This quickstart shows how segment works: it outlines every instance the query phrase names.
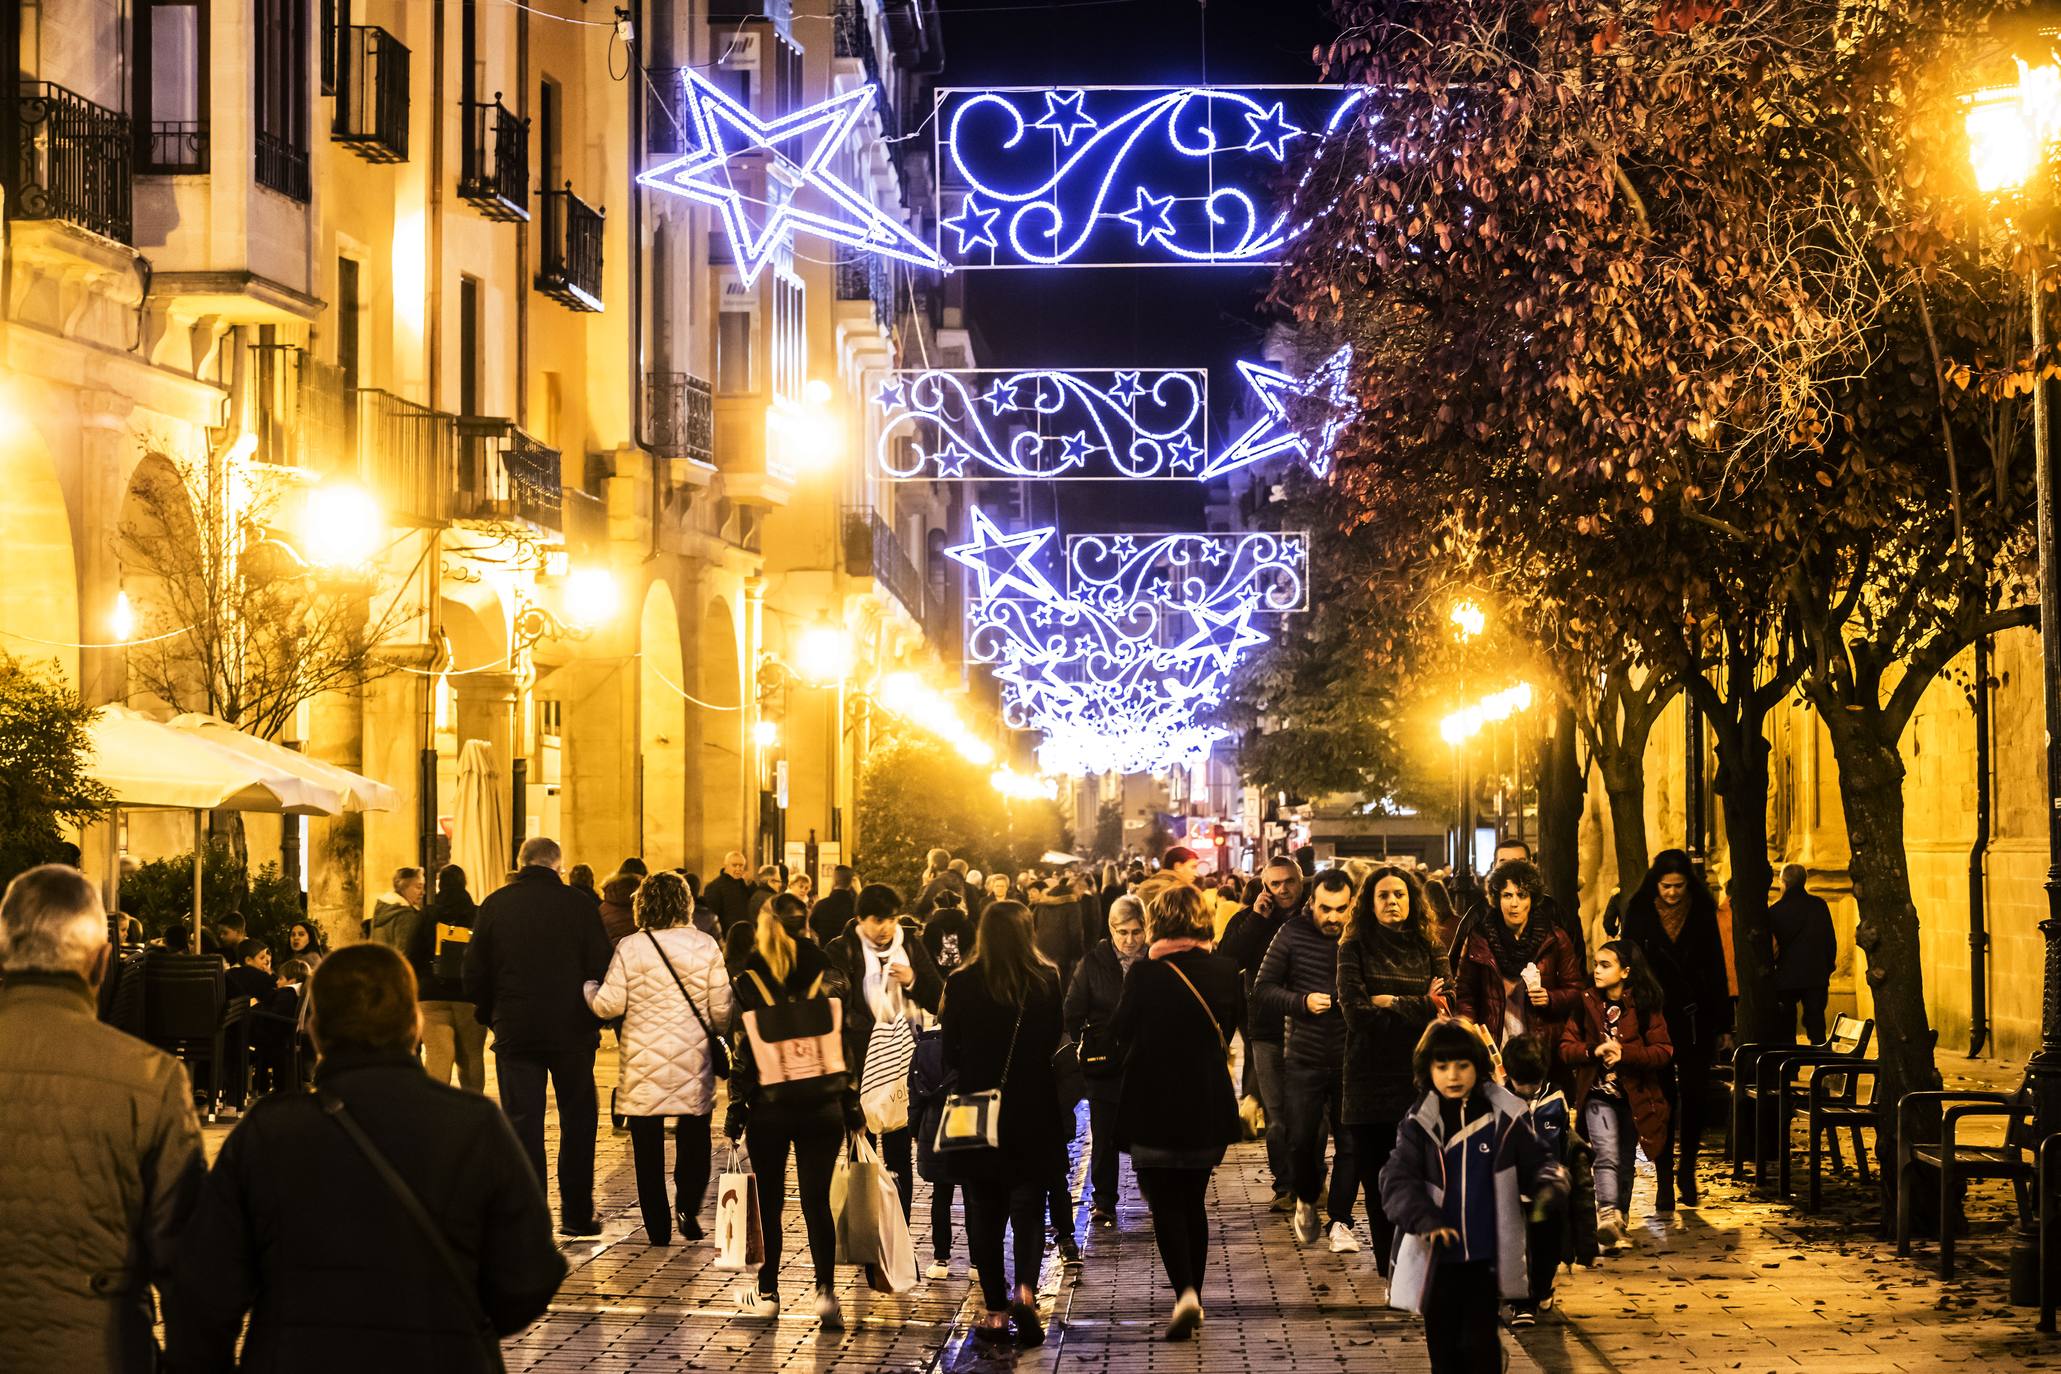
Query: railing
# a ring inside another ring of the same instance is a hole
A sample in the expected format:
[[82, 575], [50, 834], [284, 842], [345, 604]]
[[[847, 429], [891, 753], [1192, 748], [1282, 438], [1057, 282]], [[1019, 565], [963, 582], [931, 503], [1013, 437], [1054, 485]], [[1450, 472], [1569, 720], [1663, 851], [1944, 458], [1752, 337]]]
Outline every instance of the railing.
[[575, 311], [598, 312], [603, 308], [601, 296], [604, 211], [589, 206], [572, 193], [569, 182], [563, 190], [542, 192], [542, 224], [540, 269], [535, 281], [539, 291]]
[[144, 127], [140, 173], [163, 175], [205, 174], [209, 171], [210, 159], [209, 125], [205, 120], [189, 121], [149, 121]]
[[8, 211], [13, 218], [61, 220], [126, 245], [132, 238], [132, 161], [136, 153], [133, 129], [127, 117], [51, 82], [23, 82], [16, 109], [18, 137]]
[[[899, 131], [897, 116], [890, 97], [890, 82], [884, 78], [880, 58], [860, 0], [838, 0], [834, 31], [834, 57], [858, 59], [873, 90], [875, 106], [885, 134], [892, 139]], [[899, 146], [891, 145], [891, 150], [898, 159], [901, 151]]]
[[882, 330], [891, 330], [895, 312], [894, 278], [891, 267], [885, 258], [875, 253], [842, 258], [836, 265], [836, 291], [838, 300], [868, 300], [872, 302], [875, 321]]
[[649, 68], [646, 73], [646, 152], [651, 155], [676, 156], [686, 152], [692, 137], [692, 124], [685, 97], [687, 68]]
[[247, 411], [259, 461], [323, 474], [358, 475], [355, 415], [340, 367], [317, 359], [299, 347], [284, 345], [251, 345], [249, 352]]
[[440, 523], [453, 517], [452, 496], [458, 477], [456, 422], [454, 416], [409, 402], [382, 390], [360, 388], [356, 393], [358, 405], [359, 470], [362, 482], [386, 501], [390, 509], [424, 523]]
[[665, 457], [690, 459], [705, 463], [714, 462], [714, 417], [712, 388], [709, 381], [685, 372], [653, 372], [647, 374], [647, 435], [653, 451]]
[[918, 623], [925, 623], [925, 594], [923, 580], [894, 531], [876, 509], [866, 508], [847, 508], [845, 515], [845, 562], [848, 575], [872, 578], [886, 588], [907, 610]]
[[559, 454], [504, 419], [489, 417], [464, 417], [457, 422], [460, 451], [453, 518], [494, 521], [521, 520], [555, 531], [563, 526], [564, 495]]
[[605, 498], [576, 487], [567, 487], [562, 490], [563, 528], [567, 547], [575, 556], [601, 549], [608, 541], [608, 508]]
[[529, 120], [519, 119], [502, 104], [499, 91], [492, 102], [467, 101], [464, 111], [464, 134], [458, 195], [473, 204], [485, 218], [505, 222], [529, 221], [527, 169]]
[[255, 174], [257, 183], [306, 204], [310, 199], [309, 155], [306, 149], [295, 147], [283, 137], [261, 131], [255, 135]]
[[342, 37], [340, 84], [336, 98], [332, 137], [366, 160], [375, 163], [406, 162], [408, 153], [410, 51], [383, 28], [372, 26], [351, 26]]

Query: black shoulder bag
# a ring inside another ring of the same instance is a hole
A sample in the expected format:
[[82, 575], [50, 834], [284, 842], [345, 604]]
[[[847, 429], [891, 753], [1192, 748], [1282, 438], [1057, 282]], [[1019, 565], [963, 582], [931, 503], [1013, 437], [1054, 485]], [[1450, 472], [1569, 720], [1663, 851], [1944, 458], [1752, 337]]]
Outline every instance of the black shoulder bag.
[[322, 1110], [342, 1128], [412, 1222], [444, 1268], [468, 1313], [488, 1371], [506, 1371], [499, 1336], [479, 1301], [475, 1281], [411, 1188], [346, 1110], [344, 1103], [330, 1091], [318, 1089], [317, 1098]]
[[700, 1010], [653, 932], [645, 932], [703, 1031], [709, 1048], [711, 1068], [716, 1079], [727, 1079], [731, 1072], [731, 1059], [726, 1041], [715, 1033], [707, 1019]]

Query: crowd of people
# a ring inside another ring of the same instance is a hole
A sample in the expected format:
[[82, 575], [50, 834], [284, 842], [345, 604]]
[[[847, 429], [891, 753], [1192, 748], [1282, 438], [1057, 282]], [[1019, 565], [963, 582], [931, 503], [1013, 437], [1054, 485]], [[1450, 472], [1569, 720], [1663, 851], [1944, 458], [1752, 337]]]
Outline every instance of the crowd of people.
[[[863, 1135], [892, 1173], [905, 1219], [927, 1188], [931, 1281], [948, 1280], [961, 1253], [979, 1292], [975, 1341], [1035, 1346], [1045, 1337], [1036, 1291], [1049, 1243], [1065, 1266], [1083, 1264], [1067, 1158], [1085, 1115], [1089, 1226], [1113, 1231], [1127, 1155], [1168, 1281], [1167, 1340], [1191, 1340], [1204, 1322], [1212, 1175], [1233, 1143], [1258, 1137], [1286, 1242], [1369, 1256], [1398, 1305], [1422, 1312], [1434, 1370], [1495, 1370], [1498, 1318], [1522, 1327], [1552, 1303], [1556, 1273], [1626, 1247], [1636, 1152], [1656, 1165], [1659, 1212], [1695, 1206], [1705, 1085], [1730, 1040], [1732, 1003], [1715, 904], [1685, 855], [1669, 850], [1591, 943], [1577, 915], [1552, 900], [1523, 843], [1507, 844], [1477, 892], [1405, 863], [1352, 861], [1313, 872], [1282, 855], [1251, 876], [1205, 874], [1195, 853], [1171, 848], [1158, 862], [990, 875], [935, 849], [912, 896], [837, 866], [824, 890], [733, 852], [711, 881], [625, 859], [604, 879], [533, 837], [508, 880], [475, 903], [462, 871], [401, 869], [354, 942], [333, 951], [305, 924], [275, 953], [223, 923], [205, 941], [235, 958], [228, 988], [312, 1051], [311, 1083], [273, 1063], [211, 1168], [203, 1169], [193, 1091], [179, 1062], [95, 1018], [111, 947], [97, 893], [74, 868], [50, 864], [15, 879], [0, 906], [0, 1157], [0, 1351], [26, 1352], [20, 1367], [149, 1368], [156, 1321], [168, 1369], [209, 1370], [243, 1368], [489, 1368], [492, 1344], [542, 1313], [566, 1269], [550, 1229], [571, 1240], [596, 1236], [597, 1058], [608, 1035], [617, 1061], [609, 1116], [629, 1141], [643, 1245], [703, 1241], [717, 1131], [748, 1159], [762, 1218], [762, 1260], [735, 1298], [745, 1320], [778, 1315], [785, 1209], [801, 1213], [817, 1319], [841, 1328], [833, 1180], [840, 1154]], [[1817, 958], [1815, 913], [1799, 900], [1783, 940], [1800, 968]], [[546, 1092], [559, 1121], [556, 1159], [546, 1159]], [[484, 1097], [489, 1042], [498, 1103]]]

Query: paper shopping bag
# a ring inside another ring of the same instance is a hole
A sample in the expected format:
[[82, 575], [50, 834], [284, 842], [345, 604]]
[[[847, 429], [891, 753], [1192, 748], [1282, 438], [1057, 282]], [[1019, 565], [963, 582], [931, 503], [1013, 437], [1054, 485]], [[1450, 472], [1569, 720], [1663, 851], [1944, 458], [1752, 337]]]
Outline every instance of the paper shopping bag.
[[733, 1146], [724, 1171], [719, 1176], [715, 1217], [716, 1267], [740, 1269], [759, 1265], [764, 1259], [763, 1239], [755, 1179]]
[[853, 1135], [848, 1158], [842, 1159], [832, 1181], [831, 1200], [836, 1221], [837, 1263], [864, 1266], [881, 1262], [881, 1230], [883, 1223], [879, 1206], [879, 1180], [886, 1179], [889, 1192], [893, 1192], [893, 1178], [881, 1163], [876, 1151], [863, 1135]]

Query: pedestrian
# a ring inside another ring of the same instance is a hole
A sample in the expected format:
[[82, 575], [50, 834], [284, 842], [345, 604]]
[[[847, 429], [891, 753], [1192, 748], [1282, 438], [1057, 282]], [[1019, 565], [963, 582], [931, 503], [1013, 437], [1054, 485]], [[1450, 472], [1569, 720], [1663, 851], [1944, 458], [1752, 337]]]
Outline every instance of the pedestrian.
[[1161, 869], [1182, 883], [1193, 886], [1198, 885], [1198, 876], [1200, 868], [1200, 857], [1194, 850], [1181, 846], [1175, 846], [1165, 850], [1161, 860]]
[[747, 918], [755, 922], [760, 908], [774, 897], [780, 895], [785, 889], [785, 878], [779, 865], [767, 864], [758, 868], [755, 882], [748, 895], [746, 902]]
[[726, 970], [734, 980], [755, 946], [756, 932], [753, 926], [745, 924], [733, 926], [722, 936], [723, 958]]
[[600, 1223], [594, 1208], [593, 1175], [598, 1106], [593, 1070], [600, 1025], [588, 1007], [584, 987], [604, 977], [612, 954], [595, 904], [563, 883], [559, 874], [563, 854], [555, 839], [534, 836], [521, 846], [517, 876], [483, 901], [463, 967], [463, 988], [476, 1004], [478, 1019], [493, 1030], [500, 1101], [541, 1183], [546, 1183], [544, 1102], [547, 1080], [555, 1098], [560, 1130], [557, 1163], [561, 1234], [577, 1238], [599, 1234]]
[[840, 864], [833, 868], [829, 889], [815, 904], [809, 914], [810, 927], [818, 944], [827, 948], [831, 942], [841, 936], [856, 914], [856, 873], [850, 866]]
[[619, 870], [605, 881], [602, 887], [599, 909], [604, 931], [613, 947], [618, 945], [639, 928], [634, 909], [635, 896], [646, 878]]
[[1243, 978], [1230, 958], [1211, 950], [1208, 906], [1199, 889], [1175, 882], [1146, 904], [1147, 952], [1127, 974], [1112, 1030], [1123, 1068], [1115, 1121], [1119, 1147], [1129, 1154], [1152, 1218], [1156, 1241], [1175, 1301], [1164, 1337], [1172, 1342], [1189, 1339], [1205, 1317], [1201, 1299], [1209, 1245], [1207, 1199], [1211, 1176], [1228, 1146], [1242, 1137], [1242, 1123], [1228, 1068], [1228, 1040], [1245, 1025]]
[[1535, 1038], [1549, 1061], [1560, 1036], [1561, 1024], [1580, 1001], [1584, 980], [1564, 929], [1537, 913], [1543, 885], [1538, 871], [1525, 859], [1505, 861], [1490, 872], [1486, 890], [1495, 907], [1496, 919], [1477, 921], [1455, 949], [1455, 1007], [1460, 1016], [1478, 1025], [1498, 1047], [1521, 1034]]
[[307, 964], [311, 971], [318, 966], [327, 951], [325, 942], [318, 927], [306, 919], [297, 919], [289, 925], [287, 939], [287, 957], [298, 959]]
[[616, 867], [616, 872], [633, 874], [640, 879], [650, 876], [649, 867], [641, 857], [633, 856], [624, 858]]
[[975, 926], [968, 913], [960, 903], [958, 894], [947, 891], [939, 894], [937, 903], [922, 927], [922, 938], [938, 967], [941, 976], [948, 977], [961, 966], [971, 953], [974, 942]]
[[478, 920], [478, 909], [469, 893], [466, 873], [457, 865], [446, 865], [437, 874], [437, 891], [427, 919], [421, 923], [407, 958], [415, 975], [421, 1000], [423, 1052], [428, 1075], [435, 1083], [448, 1083], [455, 1067], [460, 1088], [475, 1092], [484, 1092], [487, 1027], [479, 1020], [473, 998], [464, 985], [463, 965], [472, 930]]
[[704, 887], [703, 900], [717, 912], [721, 928], [725, 933], [737, 925], [753, 926], [753, 921], [749, 906], [753, 889], [746, 880], [747, 860], [743, 852], [732, 850], [725, 854], [721, 872]]
[[1423, 1032], [1439, 1013], [1445, 990], [1446, 962], [1434, 943], [1429, 906], [1413, 874], [1390, 864], [1373, 869], [1359, 890], [1352, 920], [1338, 947], [1337, 998], [1346, 1029], [1339, 1117], [1352, 1139], [1354, 1160], [1365, 1196], [1377, 1271], [1386, 1278], [1391, 1271], [1396, 1236], [1379, 1198], [1379, 1173], [1393, 1151], [1399, 1125], [1416, 1104], [1410, 1057]]
[[1116, 1120], [1121, 1098], [1122, 1064], [1115, 1042], [1115, 1020], [1129, 970], [1146, 954], [1144, 905], [1134, 896], [1118, 895], [1107, 920], [1108, 938], [1088, 950], [1064, 1001], [1064, 1029], [1077, 1054], [1090, 1112], [1090, 1186], [1091, 1226], [1112, 1231], [1117, 1225], [1116, 1205], [1119, 1191], [1119, 1152]]
[[546, 1201], [501, 1110], [482, 1097], [430, 1081], [417, 1062], [417, 989], [405, 960], [389, 948], [363, 943], [336, 952], [315, 973], [310, 1026], [319, 1057], [315, 1093], [276, 1095], [252, 1111], [225, 1140], [180, 1245], [178, 1273], [167, 1309], [168, 1369], [178, 1374], [234, 1370], [355, 1371], [484, 1371], [500, 1369], [498, 1338], [515, 1334], [543, 1313], [567, 1269], [553, 1239]]
[[1800, 1013], [1805, 1042], [1815, 1045], [1827, 1040], [1826, 1013], [1830, 980], [1837, 961], [1837, 939], [1827, 902], [1806, 890], [1807, 870], [1799, 863], [1784, 864], [1780, 876], [1782, 896], [1769, 907], [1767, 916], [1774, 943], [1773, 987], [1784, 1008], [1782, 1020], [1793, 1038]]
[[947, 849], [934, 848], [928, 851], [914, 910], [919, 919], [927, 916], [941, 891], [950, 890], [958, 892], [964, 900], [964, 869], [953, 869], [953, 857]]
[[[944, 992], [944, 979], [915, 919], [902, 916], [902, 894], [887, 884], [869, 884], [857, 894], [855, 927], [831, 942], [824, 950], [855, 992], [848, 1004], [848, 1035], [855, 1052], [848, 1067], [861, 1086], [861, 1102], [869, 1132], [875, 1133], [883, 1164], [894, 1173], [905, 1217], [912, 1213], [914, 1183], [913, 1124], [909, 1115], [906, 1086], [920, 1012], [937, 1013]], [[876, 1039], [895, 1067], [891, 1078], [877, 1074], [870, 1080], [865, 1070]]]
[[[1550, 1081], [1546, 1057], [1536, 1040], [1520, 1036], [1506, 1046], [1503, 1057], [1505, 1086], [1524, 1106], [1524, 1118], [1548, 1156], [1568, 1170], [1571, 1191], [1575, 1169], [1571, 1114], [1565, 1093]], [[1519, 1195], [1527, 1209], [1526, 1235], [1529, 1296], [1511, 1301], [1509, 1323], [1516, 1328], [1535, 1326], [1538, 1312], [1552, 1305], [1554, 1285], [1562, 1258], [1571, 1256], [1571, 1196], [1548, 1200]], [[1592, 1177], [1587, 1195], [1590, 1214], [1584, 1222], [1588, 1233], [1594, 1235], [1594, 1194]]]
[[[1333, 1254], [1359, 1250], [1351, 1222], [1359, 1184], [1352, 1144], [1340, 1117], [1346, 1031], [1344, 1018], [1336, 1004], [1340, 941], [1354, 907], [1356, 893], [1350, 876], [1340, 869], [1326, 869], [1312, 880], [1308, 907], [1283, 924], [1262, 961], [1251, 999], [1253, 1016], [1285, 1021], [1283, 1100], [1288, 1119], [1291, 1181], [1296, 1200], [1291, 1226], [1299, 1243], [1313, 1244], [1324, 1234]], [[1326, 1190], [1325, 1145], [1328, 1137], [1335, 1153]], [[1316, 1207], [1321, 1194], [1325, 1207], [1322, 1231]]]
[[[690, 893], [678, 874], [663, 871], [641, 882], [633, 897], [638, 934], [617, 943], [604, 979], [585, 988], [589, 1007], [599, 1020], [623, 1019], [617, 1035], [619, 1074], [615, 1110], [627, 1119], [641, 1213], [648, 1246], [670, 1245], [675, 1223], [683, 1241], [703, 1239], [699, 1216], [710, 1175], [712, 1115], [720, 1028], [730, 1023], [731, 987], [716, 941], [694, 926]], [[671, 1203], [665, 1184], [665, 1119], [674, 1120], [675, 1162]]]
[[582, 863], [573, 865], [567, 872], [566, 877], [567, 886], [586, 895], [599, 904], [602, 896], [597, 889], [595, 872], [592, 866]]
[[1713, 1064], [1732, 1048], [1734, 1023], [1727, 964], [1713, 896], [1684, 851], [1674, 848], [1657, 854], [1641, 885], [1626, 905], [1622, 937], [1637, 945], [1661, 992], [1674, 1057], [1662, 1081], [1669, 1111], [1666, 1161], [1657, 1160], [1656, 1213], [1672, 1214], [1677, 1193], [1686, 1208], [1700, 1205], [1696, 1166], [1704, 1126]]
[[[1265, 1115], [1265, 1144], [1273, 1190], [1272, 1211], [1292, 1214], [1294, 1203], [1288, 1120], [1283, 1098], [1285, 1022], [1281, 1019], [1255, 1013], [1245, 1020], [1247, 1079], [1243, 1095], [1258, 1097]], [[1304, 873], [1295, 860], [1282, 856], [1271, 860], [1260, 873], [1258, 894], [1223, 928], [1222, 951], [1239, 967], [1248, 999], [1270, 944], [1286, 921], [1301, 914], [1306, 897]]]
[[[1399, 1130], [1396, 1147], [1381, 1176], [1381, 1197], [1393, 1224], [1426, 1251], [1420, 1302], [1433, 1374], [1481, 1374], [1503, 1368], [1497, 1317], [1501, 1300], [1529, 1297], [1526, 1217], [1518, 1198], [1524, 1193], [1551, 1202], [1565, 1193], [1565, 1171], [1550, 1159], [1525, 1120], [1523, 1102], [1491, 1080], [1491, 1047], [1479, 1028], [1464, 1022], [1440, 1019], [1428, 1027], [1413, 1056], [1413, 1070], [1424, 1096]], [[1398, 1282], [1406, 1260], [1398, 1255]]]
[[1638, 1147], [1643, 1146], [1657, 1169], [1664, 1169], [1669, 1107], [1661, 1082], [1674, 1053], [1664, 1012], [1664, 995], [1645, 965], [1636, 943], [1623, 939], [1606, 942], [1597, 950], [1593, 985], [1566, 1026], [1560, 1048], [1562, 1060], [1575, 1071], [1574, 1108], [1583, 1133], [1595, 1152], [1595, 1188], [1599, 1245], [1612, 1250], [1630, 1248], [1626, 1230]]
[[[412, 866], [405, 866], [396, 870], [391, 891], [376, 899], [367, 927], [367, 937], [405, 954], [420, 918], [425, 886], [423, 869]], [[223, 944], [224, 951], [233, 950], [234, 944]]]
[[[836, 1159], [849, 1134], [865, 1127], [855, 1077], [850, 1072], [849, 1012], [855, 993], [826, 953], [801, 935], [806, 920], [797, 903], [783, 895], [760, 908], [752, 946], [733, 981], [733, 1002], [745, 1027], [732, 1070], [724, 1134], [733, 1141], [743, 1138], [756, 1181], [765, 1244], [755, 1284], [746, 1284], [737, 1296], [743, 1316], [768, 1319], [779, 1316], [778, 1282], [789, 1157], [793, 1156], [796, 1200], [803, 1215], [813, 1269], [816, 1314], [823, 1328], [841, 1331], [844, 1319], [834, 1285], [836, 1223], [829, 1199]], [[778, 1051], [777, 1029], [806, 1029], [813, 1053], [789, 1055]]]
[[1022, 897], [1006, 872], [998, 871], [989, 874], [985, 880], [985, 894], [983, 911], [986, 903], [1008, 900], [1023, 901]]
[[177, 1059], [95, 1018], [95, 994], [113, 959], [102, 904], [94, 884], [71, 866], [46, 863], [15, 876], [0, 898], [0, 1170], [0, 1363], [11, 1370], [146, 1373], [158, 1367], [152, 1288], [165, 1289], [173, 1273], [177, 1242], [199, 1191], [205, 1166], [188, 1073]]
[[1083, 952], [1080, 905], [1068, 874], [1060, 873], [1043, 892], [1032, 895], [1029, 904], [1033, 919], [1034, 936], [1040, 955], [1059, 970], [1062, 989], [1070, 982], [1073, 971]]
[[804, 904], [805, 909], [813, 910], [814, 900], [813, 879], [805, 872], [797, 872], [791, 877], [786, 889]]
[[1460, 919], [1455, 909], [1445, 880], [1435, 875], [1426, 878], [1422, 884], [1431, 916], [1431, 927], [1434, 943], [1451, 968], [1459, 930]]
[[[1578, 912], [1566, 910], [1541, 885], [1534, 901], [1534, 914], [1561, 929], [1568, 939], [1578, 970], [1587, 968], [1587, 939]], [[1492, 899], [1485, 895], [1476, 899], [1461, 917], [1448, 949], [1458, 951], [1477, 927], [1495, 916]], [[1494, 853], [1494, 866], [1499, 867], [1512, 861], [1533, 862], [1529, 843], [1521, 838], [1505, 836], [1498, 841]]]
[[[1051, 1061], [1062, 1035], [1062, 1006], [1058, 972], [1036, 947], [1030, 913], [1020, 902], [994, 902], [983, 913], [972, 958], [947, 981], [941, 1016], [943, 1059], [957, 1094], [999, 1093], [998, 1146], [951, 1150], [944, 1161], [949, 1177], [963, 1189], [969, 1254], [980, 1285], [986, 1313], [972, 1331], [977, 1341], [998, 1342], [1014, 1337], [1019, 1346], [1037, 1346], [1045, 1337], [1034, 1294], [1043, 1259], [1050, 1163], [1065, 1141]], [[1004, 1264], [1005, 1233], [1013, 1233], [1014, 1288]]]

